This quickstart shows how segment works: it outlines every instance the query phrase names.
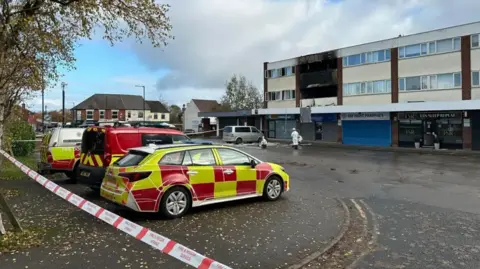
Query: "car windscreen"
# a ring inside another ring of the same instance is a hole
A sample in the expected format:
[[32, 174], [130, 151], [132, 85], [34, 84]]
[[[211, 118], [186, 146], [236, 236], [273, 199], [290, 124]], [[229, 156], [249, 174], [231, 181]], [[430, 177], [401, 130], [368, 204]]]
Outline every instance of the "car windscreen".
[[150, 154], [145, 152], [139, 151], [129, 151], [126, 155], [119, 159], [114, 163], [112, 164], [113, 166], [122, 167], [126, 167], [139, 165], [139, 164]]
[[81, 151], [82, 153], [103, 154], [104, 152], [105, 133], [97, 131], [84, 131], [82, 138]]

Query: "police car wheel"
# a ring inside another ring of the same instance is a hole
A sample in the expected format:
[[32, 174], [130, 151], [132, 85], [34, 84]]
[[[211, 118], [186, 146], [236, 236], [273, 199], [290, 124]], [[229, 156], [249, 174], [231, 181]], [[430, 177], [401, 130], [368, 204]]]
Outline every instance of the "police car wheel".
[[191, 196], [187, 189], [183, 187], [179, 186], [175, 186], [168, 189], [163, 196], [160, 205], [160, 213], [167, 218], [172, 219], [181, 217], [186, 214], [192, 205], [192, 201]]
[[264, 199], [268, 200], [269, 201], [274, 201], [279, 199], [282, 194], [283, 190], [283, 180], [278, 176], [270, 176], [272, 177], [268, 178], [266, 182], [265, 182], [263, 194]]

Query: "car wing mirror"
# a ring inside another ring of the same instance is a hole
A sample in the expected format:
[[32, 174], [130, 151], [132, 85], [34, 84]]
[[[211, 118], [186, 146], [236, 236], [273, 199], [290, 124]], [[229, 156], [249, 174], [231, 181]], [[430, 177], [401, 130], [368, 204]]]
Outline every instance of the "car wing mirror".
[[250, 164], [251, 168], [255, 168], [257, 164], [256, 161], [252, 159], [250, 162]]

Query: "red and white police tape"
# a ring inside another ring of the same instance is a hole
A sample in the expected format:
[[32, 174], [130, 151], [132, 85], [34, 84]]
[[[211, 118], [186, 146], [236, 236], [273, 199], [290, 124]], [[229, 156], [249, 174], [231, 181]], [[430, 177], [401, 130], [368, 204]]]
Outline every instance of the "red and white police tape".
[[154, 248], [198, 269], [233, 269], [202, 255], [174, 241], [169, 239], [146, 228], [121, 217], [63, 188], [39, 174], [15, 159], [4, 151], [0, 149], [0, 153], [23, 171], [27, 175], [41, 185], [60, 197], [97, 218], [147, 244]]

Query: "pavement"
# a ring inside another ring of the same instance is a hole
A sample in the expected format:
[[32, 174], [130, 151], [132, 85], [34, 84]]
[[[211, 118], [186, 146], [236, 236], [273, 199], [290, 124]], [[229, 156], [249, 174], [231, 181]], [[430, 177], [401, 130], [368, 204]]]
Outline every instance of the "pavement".
[[[478, 167], [480, 157], [357, 150], [345, 148], [303, 147], [296, 151], [286, 146], [273, 146], [263, 150], [254, 146], [239, 146], [244, 150], [265, 161], [282, 164], [292, 177], [292, 190], [277, 202], [269, 203], [252, 200], [208, 207], [196, 210], [182, 219], [169, 221], [121, 210], [120, 214], [234, 268], [452, 268], [480, 268], [480, 186]], [[53, 227], [51, 238], [45, 245], [19, 253], [0, 256], [0, 265], [10, 268], [107, 268], [151, 268], [155, 267], [184, 268], [181, 264], [120, 233], [44, 190], [38, 184], [27, 181], [4, 182], [0, 181], [0, 187], [20, 188], [24, 194], [9, 198], [23, 222]], [[77, 185], [63, 186], [109, 209], [115, 210], [112, 205], [91, 195], [87, 189]], [[348, 205], [350, 223], [345, 233], [342, 225], [346, 217], [336, 202], [338, 196]], [[343, 231], [343, 236], [332, 246], [330, 240]], [[321, 252], [330, 244], [331, 248], [326, 253]]]

